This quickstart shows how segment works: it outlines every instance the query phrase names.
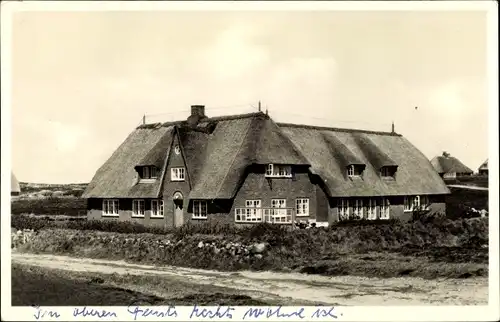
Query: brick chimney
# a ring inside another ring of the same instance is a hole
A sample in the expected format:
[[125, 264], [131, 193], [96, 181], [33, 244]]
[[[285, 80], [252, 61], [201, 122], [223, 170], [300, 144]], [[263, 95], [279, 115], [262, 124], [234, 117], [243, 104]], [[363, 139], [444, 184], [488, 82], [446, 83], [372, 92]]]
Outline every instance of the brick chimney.
[[191, 115], [194, 116], [194, 115], [198, 116], [202, 118], [205, 117], [205, 106], [203, 105], [192, 105], [191, 108]]
[[195, 127], [201, 119], [206, 118], [205, 111], [205, 106], [203, 105], [192, 105], [191, 108], [191, 115], [187, 118], [187, 122], [191, 127]]

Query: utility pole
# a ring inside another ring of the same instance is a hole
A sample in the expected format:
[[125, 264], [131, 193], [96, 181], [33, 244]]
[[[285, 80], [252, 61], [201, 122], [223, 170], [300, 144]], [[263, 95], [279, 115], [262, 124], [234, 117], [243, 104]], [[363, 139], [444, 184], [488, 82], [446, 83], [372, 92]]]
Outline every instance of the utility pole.
[[144, 113], [143, 118], [143, 125], [145, 125], [146, 116]]
[[258, 111], [261, 112], [261, 102], [259, 99], [258, 104]]

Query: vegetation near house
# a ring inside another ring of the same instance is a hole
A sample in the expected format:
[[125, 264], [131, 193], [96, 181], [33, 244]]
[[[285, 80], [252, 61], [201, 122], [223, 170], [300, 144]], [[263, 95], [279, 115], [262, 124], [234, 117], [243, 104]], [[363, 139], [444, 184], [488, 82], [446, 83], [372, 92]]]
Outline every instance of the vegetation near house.
[[188, 120], [159, 124], [144, 124], [135, 129], [98, 170], [82, 195], [88, 200], [88, 218], [97, 220], [132, 221], [149, 226], [172, 227], [211, 221], [243, 225], [263, 223], [290, 224], [300, 221], [325, 225], [343, 220], [362, 219], [372, 220], [409, 219], [413, 210], [422, 207], [434, 212], [445, 212], [445, 197], [450, 191], [420, 151], [401, 135], [394, 132], [380, 132], [278, 123], [262, 112], [210, 118], [205, 115], [204, 106], [193, 105]]
[[379, 221], [374, 225], [365, 221], [341, 222], [329, 228], [318, 228], [291, 231], [284, 226], [263, 224], [241, 227], [213, 222], [196, 225], [188, 224], [178, 228], [164, 229], [125, 222], [101, 221], [71, 221], [67, 222], [47, 221], [41, 217], [13, 216], [12, 226], [18, 229], [35, 228], [36, 232], [26, 231], [26, 238], [13, 239], [13, 246], [20, 251], [51, 253], [159, 264], [163, 264], [230, 271], [244, 269], [285, 271], [289, 270], [328, 275], [357, 275], [386, 277], [408, 275], [428, 278], [445, 277], [459, 277], [465, 274], [487, 276], [488, 247], [488, 223], [487, 218], [450, 220], [443, 217], [425, 216], [410, 222], [392, 221]]

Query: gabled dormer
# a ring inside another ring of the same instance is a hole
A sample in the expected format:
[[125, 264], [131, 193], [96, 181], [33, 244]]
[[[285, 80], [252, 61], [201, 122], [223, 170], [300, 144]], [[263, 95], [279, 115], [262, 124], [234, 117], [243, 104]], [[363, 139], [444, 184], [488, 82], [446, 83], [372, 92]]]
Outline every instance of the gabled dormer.
[[152, 165], [147, 165], [145, 166], [138, 166], [137, 165], [136, 170], [138, 173], [139, 179], [139, 183], [143, 183], [154, 182], [158, 179], [160, 171], [156, 166]]
[[353, 178], [362, 177], [364, 171], [366, 167], [366, 165], [364, 164], [358, 163], [348, 164], [346, 171], [347, 171], [347, 175], [349, 178]]
[[267, 164], [266, 167], [265, 177], [268, 178], [292, 178], [292, 166], [290, 165], [276, 164]]
[[384, 179], [394, 179], [397, 171], [398, 167], [397, 165], [385, 165], [381, 167], [380, 168], [380, 176]]

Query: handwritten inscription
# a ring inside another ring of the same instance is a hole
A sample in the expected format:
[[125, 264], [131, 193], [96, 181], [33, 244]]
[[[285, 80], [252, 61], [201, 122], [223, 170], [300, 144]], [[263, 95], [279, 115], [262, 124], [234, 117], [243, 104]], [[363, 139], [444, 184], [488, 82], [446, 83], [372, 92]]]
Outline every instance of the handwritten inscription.
[[127, 307], [127, 312], [132, 315], [134, 321], [141, 317], [143, 318], [150, 317], [158, 318], [171, 317], [177, 317], [178, 315], [176, 310], [174, 306], [170, 306], [163, 310], [147, 308], [143, 308], [138, 305], [136, 305], [133, 303]]
[[337, 316], [333, 307], [331, 307], [327, 309], [323, 308], [317, 308], [311, 316], [311, 318], [323, 318], [325, 317], [337, 319]]
[[117, 317], [116, 313], [112, 311], [100, 310], [93, 309], [91, 308], [84, 307], [80, 309], [79, 308], [75, 308], [73, 312], [73, 316], [76, 317], [80, 316], [83, 317], [87, 317], [87, 316], [100, 318], [111, 317]]
[[34, 306], [35, 311], [34, 316], [36, 320], [38, 320], [44, 318], [59, 318], [60, 316], [60, 314], [58, 312], [50, 310], [45, 310], [41, 308], [38, 306]]
[[190, 315], [190, 319], [194, 317], [197, 318], [208, 318], [212, 319], [217, 318], [222, 319], [226, 318], [228, 319], [232, 319], [232, 313], [235, 309], [231, 307], [224, 307], [218, 306], [217, 309], [213, 310], [197, 307], [199, 306], [195, 305], [194, 306]]
[[278, 306], [277, 308], [269, 308], [265, 309], [259, 308], [251, 308], [247, 310], [244, 314], [242, 318], [244, 320], [248, 318], [259, 318], [263, 317], [270, 318], [274, 317], [281, 318], [291, 318], [291, 317], [303, 319], [305, 318], [304, 313], [305, 309], [301, 308], [297, 310], [287, 310], [282, 308], [282, 306]]
[[[149, 318], [155, 320], [163, 318], [172, 318], [182, 320], [212, 319], [213, 320], [232, 320], [234, 315], [236, 320], [263, 320], [272, 319], [295, 320], [307, 320], [322, 319], [333, 320], [344, 314], [336, 312], [335, 307], [326, 307], [322, 306], [313, 308], [299, 307], [285, 307], [281, 306], [273, 307], [252, 307], [240, 310], [236, 307], [227, 306], [205, 307], [195, 305], [187, 310], [184, 308], [178, 313], [174, 306], [163, 307], [145, 306], [141, 307], [137, 301], [127, 306], [125, 319], [142, 320]], [[124, 316], [118, 316], [118, 312], [124, 312], [117, 308], [116, 311], [101, 309], [86, 307], [74, 308], [72, 313], [73, 317], [86, 317], [102, 319], [109, 318], [124, 318]], [[44, 309], [38, 306], [33, 306], [35, 311], [33, 315], [35, 320], [52, 319], [57, 319], [62, 316], [58, 311], [48, 309]]]

